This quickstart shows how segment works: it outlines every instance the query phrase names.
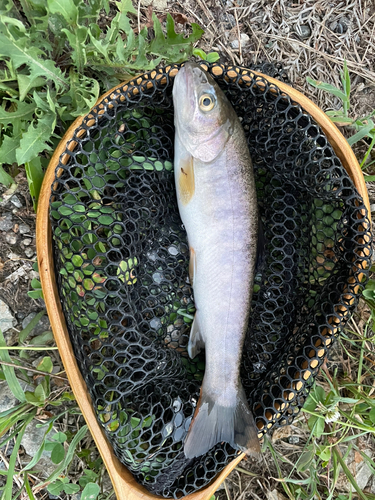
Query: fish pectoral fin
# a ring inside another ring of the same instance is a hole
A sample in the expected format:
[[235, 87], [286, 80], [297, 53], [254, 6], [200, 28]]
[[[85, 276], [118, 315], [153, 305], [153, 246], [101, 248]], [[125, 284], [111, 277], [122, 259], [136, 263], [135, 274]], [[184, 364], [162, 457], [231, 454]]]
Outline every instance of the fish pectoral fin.
[[197, 314], [196, 312], [191, 329], [189, 342], [188, 345], [188, 353], [190, 358], [193, 359], [199, 354], [204, 347], [205, 343], [202, 335], [200, 331], [199, 324], [197, 318]]
[[194, 160], [191, 154], [187, 154], [180, 159], [177, 166], [177, 195], [180, 201], [183, 205], [187, 205], [193, 197], [195, 190]]
[[190, 248], [190, 252], [189, 271], [189, 277], [190, 283], [193, 288], [194, 285], [194, 281], [196, 273], [196, 254], [193, 248], [191, 246]]

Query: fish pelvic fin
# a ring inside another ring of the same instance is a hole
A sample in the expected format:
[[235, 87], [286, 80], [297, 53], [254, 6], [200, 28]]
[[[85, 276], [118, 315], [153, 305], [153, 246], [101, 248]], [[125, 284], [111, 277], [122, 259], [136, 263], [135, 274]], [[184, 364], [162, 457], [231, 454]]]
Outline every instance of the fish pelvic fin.
[[228, 442], [234, 449], [238, 449], [249, 455], [258, 455], [260, 451], [260, 447], [257, 428], [252, 414], [249, 408], [243, 388], [241, 386], [237, 395], [236, 405], [232, 407], [223, 406], [214, 401], [210, 396], [203, 391], [185, 441], [184, 448], [184, 454], [189, 459], [203, 455], [220, 442]]
[[196, 312], [194, 318], [192, 325], [190, 335], [188, 346], [188, 353], [190, 358], [193, 359], [199, 354], [204, 347], [205, 343], [199, 325], [198, 316]]
[[196, 254], [194, 248], [190, 247], [190, 251], [189, 270], [189, 278], [191, 286], [194, 286], [194, 282], [196, 274], [197, 263]]

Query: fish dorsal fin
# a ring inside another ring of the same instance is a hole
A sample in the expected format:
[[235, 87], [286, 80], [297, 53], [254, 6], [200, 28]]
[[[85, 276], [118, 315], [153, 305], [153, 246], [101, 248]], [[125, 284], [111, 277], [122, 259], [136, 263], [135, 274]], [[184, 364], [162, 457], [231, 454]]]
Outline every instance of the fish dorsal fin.
[[188, 346], [188, 353], [191, 359], [194, 359], [201, 351], [205, 345], [197, 317], [199, 313], [196, 313], [192, 324], [189, 341]]
[[195, 191], [194, 159], [191, 154], [186, 154], [179, 160], [178, 167], [178, 175], [177, 192], [179, 200], [183, 205], [187, 205], [191, 200], [194, 195]]

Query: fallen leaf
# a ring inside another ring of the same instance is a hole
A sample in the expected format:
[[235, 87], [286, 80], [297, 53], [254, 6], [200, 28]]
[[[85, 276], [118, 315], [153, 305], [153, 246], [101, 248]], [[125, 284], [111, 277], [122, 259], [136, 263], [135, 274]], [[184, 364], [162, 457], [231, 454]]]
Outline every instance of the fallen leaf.
[[287, 500], [286, 497], [279, 492], [275, 489], [270, 492], [269, 490], [266, 494], [267, 496], [267, 500]]
[[272, 436], [272, 442], [275, 442], [282, 439], [287, 438], [291, 435], [291, 431], [290, 426], [283, 426], [278, 428], [274, 431], [274, 432]]
[[175, 13], [171, 13], [172, 16], [175, 22], [180, 24], [184, 24], [189, 23], [189, 20], [187, 16], [179, 12]]

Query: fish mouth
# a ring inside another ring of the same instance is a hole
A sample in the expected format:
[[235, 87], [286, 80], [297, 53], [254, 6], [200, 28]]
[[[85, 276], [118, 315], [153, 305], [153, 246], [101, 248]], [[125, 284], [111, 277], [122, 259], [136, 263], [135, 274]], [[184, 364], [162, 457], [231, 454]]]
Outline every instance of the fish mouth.
[[195, 86], [201, 84], [205, 84], [209, 83], [205, 71], [196, 63], [192, 62], [188, 62], [181, 68], [176, 78], [177, 79], [179, 75], [181, 79], [185, 79], [185, 85], [188, 87], [193, 88], [193, 84]]
[[192, 62], [188, 62], [181, 67], [175, 78], [173, 89], [173, 97], [175, 117], [175, 124], [177, 129], [182, 131], [182, 129], [188, 128], [188, 123], [192, 120], [196, 110], [198, 94], [202, 85], [209, 83], [204, 70], [197, 64]]

